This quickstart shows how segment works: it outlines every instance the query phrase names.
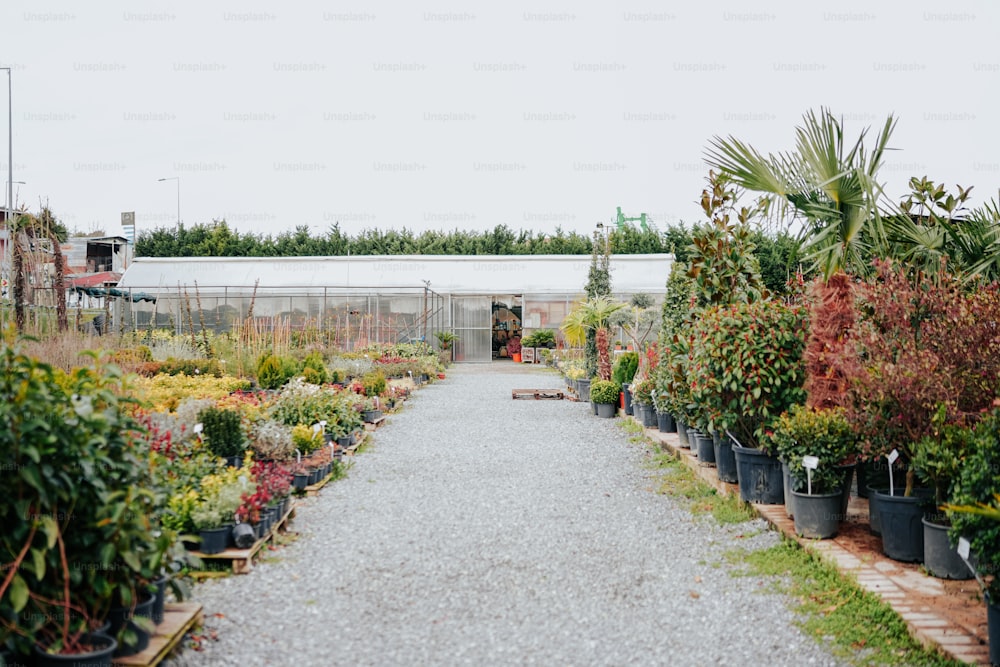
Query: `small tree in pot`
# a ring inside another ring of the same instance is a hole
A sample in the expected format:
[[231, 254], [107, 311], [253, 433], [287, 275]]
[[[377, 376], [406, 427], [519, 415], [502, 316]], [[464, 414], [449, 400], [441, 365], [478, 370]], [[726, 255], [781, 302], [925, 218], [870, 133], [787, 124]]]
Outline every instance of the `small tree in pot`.
[[[1000, 330], [982, 323], [1000, 321], [1000, 289], [995, 284], [973, 289], [941, 268], [936, 274], [914, 272], [889, 262], [879, 262], [876, 277], [861, 286], [856, 309], [858, 320], [842, 365], [848, 381], [847, 416], [863, 441], [863, 455], [877, 459], [895, 448], [907, 462], [912, 461], [914, 444], [932, 433], [932, 423], [941, 405], [946, 409], [942, 424], [972, 423], [1000, 392]], [[916, 471], [911, 465], [907, 473], [905, 496], [912, 495]]]

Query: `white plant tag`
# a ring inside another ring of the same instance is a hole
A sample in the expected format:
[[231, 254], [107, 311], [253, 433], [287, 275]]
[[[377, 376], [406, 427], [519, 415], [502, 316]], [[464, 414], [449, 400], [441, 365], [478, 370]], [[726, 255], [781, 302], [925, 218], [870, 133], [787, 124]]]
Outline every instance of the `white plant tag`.
[[312, 430], [314, 434], [320, 432], [322, 428], [321, 423], [317, 423], [313, 425]]
[[197, 423], [193, 428], [193, 432], [197, 434], [198, 434], [202, 433], [203, 429], [203, 424], [201, 423]]
[[967, 561], [969, 559], [971, 546], [969, 541], [963, 537], [959, 539], [957, 548], [957, 552], [962, 559]]
[[803, 467], [808, 468], [806, 469], [814, 470], [818, 468], [819, 458], [815, 456], [803, 456], [802, 463]]
[[894, 448], [887, 456], [888, 461], [891, 466], [898, 459], [899, 455], [898, 451]]

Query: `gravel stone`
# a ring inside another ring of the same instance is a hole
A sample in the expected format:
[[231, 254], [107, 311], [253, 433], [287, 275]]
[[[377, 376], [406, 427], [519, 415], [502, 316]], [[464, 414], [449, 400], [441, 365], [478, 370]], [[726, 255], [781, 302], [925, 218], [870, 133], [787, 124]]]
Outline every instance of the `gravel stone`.
[[175, 666], [336, 665], [842, 665], [796, 627], [788, 600], [754, 577], [730, 577], [722, 556], [732, 548], [757, 549], [774, 545], [779, 537], [761, 519], [730, 527], [694, 517], [668, 496], [658, 495], [646, 447], [633, 443], [614, 420], [594, 418], [589, 403], [549, 400], [511, 400], [511, 388], [560, 388], [562, 379], [544, 368], [499, 363], [452, 366], [446, 380], [421, 389], [375, 433], [373, 446], [357, 457], [347, 476], [301, 504], [292, 527], [303, 536], [258, 563], [250, 574], [206, 581], [194, 587], [194, 598], [204, 604], [206, 630], [217, 634], [217, 641], [205, 640], [202, 651], [185, 650], [166, 664]]

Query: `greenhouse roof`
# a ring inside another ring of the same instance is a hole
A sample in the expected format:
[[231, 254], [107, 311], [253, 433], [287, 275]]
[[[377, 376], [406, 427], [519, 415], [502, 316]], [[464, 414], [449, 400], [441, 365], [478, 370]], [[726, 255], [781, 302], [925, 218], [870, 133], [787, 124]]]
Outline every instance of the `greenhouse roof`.
[[[583, 293], [592, 259], [589, 255], [514, 255], [510, 256], [385, 255], [381, 256], [337, 257], [236, 258], [224, 257], [184, 258], [136, 258], [123, 275], [118, 287], [148, 290], [198, 286], [200, 292], [219, 288], [244, 288], [251, 291], [259, 279], [259, 288], [304, 288], [369, 289], [390, 292], [396, 289], [423, 288], [428, 282], [431, 290], [444, 294], [574, 294]], [[620, 295], [640, 292], [663, 293], [673, 258], [671, 254], [643, 254], [639, 255], [612, 255], [610, 261], [612, 290]]]

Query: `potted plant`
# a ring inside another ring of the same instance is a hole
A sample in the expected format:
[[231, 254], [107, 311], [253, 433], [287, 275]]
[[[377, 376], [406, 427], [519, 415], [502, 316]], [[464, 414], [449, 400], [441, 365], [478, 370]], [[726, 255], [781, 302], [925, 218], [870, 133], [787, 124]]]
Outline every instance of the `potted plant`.
[[[16, 343], [2, 342], [0, 348], [0, 483], [9, 502], [0, 503], [0, 560], [4, 574], [0, 581], [0, 644], [13, 648], [17, 661], [35, 652], [40, 659], [58, 655], [79, 659], [98, 648], [109, 654], [118, 648], [112, 639], [89, 634], [103, 623], [115, 598], [131, 597], [150, 576], [151, 555], [160, 548], [150, 517], [157, 514], [149, 467], [143, 459], [142, 425], [132, 417], [128, 386], [114, 367], [97, 365], [64, 373], [25, 355]], [[74, 563], [108, 563], [106, 568], [70, 568], [70, 557]]]
[[623, 352], [618, 356], [613, 365], [612, 370], [612, 379], [620, 384], [622, 388], [623, 398], [623, 407], [625, 414], [630, 416], [633, 414], [632, 395], [630, 388], [630, 384], [634, 377], [638, 367], [638, 354], [634, 352]]
[[440, 359], [445, 364], [452, 360], [452, 356], [455, 342], [460, 338], [453, 331], [441, 330], [434, 333], [438, 341], [441, 352]]
[[[767, 299], [715, 307], [705, 310], [694, 327], [689, 376], [691, 399], [707, 417], [709, 430], [729, 433], [735, 441], [733, 448], [740, 486], [741, 498], [747, 502], [778, 504], [783, 503], [783, 484], [780, 461], [768, 450], [763, 436], [772, 421], [792, 406], [805, 402], [803, 357], [807, 321], [805, 309], [775, 300]], [[754, 480], [766, 479], [766, 485]]]
[[797, 533], [805, 537], [822, 539], [832, 537], [837, 533], [840, 520], [845, 514], [853, 466], [850, 460], [854, 450], [855, 438], [842, 408], [815, 409], [795, 404], [775, 421], [768, 436], [769, 446], [773, 448], [789, 471], [789, 486], [785, 489], [791, 493], [786, 499], [786, 505], [791, 504]]
[[1000, 467], [1000, 402], [994, 401], [995, 407], [974, 428], [974, 440], [953, 484], [950, 503], [944, 507], [952, 522], [950, 537], [956, 544], [961, 537], [968, 539], [973, 563], [985, 586], [984, 593], [988, 613], [990, 664], [1000, 664], [1000, 551], [997, 547], [1000, 542], [1000, 477], [996, 474]]
[[225, 459], [230, 466], [239, 468], [246, 448], [246, 439], [240, 414], [236, 410], [214, 407], [205, 408], [197, 417], [202, 425], [202, 435], [206, 441], [210, 451], [215, 455]]
[[508, 354], [515, 363], [521, 363], [521, 338], [515, 336], [508, 340], [506, 346]]
[[912, 450], [912, 464], [918, 478], [933, 489], [934, 511], [929, 511], [922, 517], [924, 566], [932, 576], [949, 579], [969, 579], [972, 575], [959, 555], [956, 548], [950, 544], [948, 534], [951, 524], [949, 515], [942, 509], [950, 500], [954, 481], [975, 442], [975, 435], [971, 426], [947, 423], [947, 409], [943, 404], [937, 411], [932, 422], [932, 433], [914, 444]]
[[643, 426], [648, 427], [652, 427], [656, 426], [655, 415], [652, 408], [652, 393], [655, 389], [655, 383], [653, 379], [647, 378], [631, 386], [631, 390], [633, 395], [633, 411], [637, 406], [639, 411], [638, 416]]
[[669, 396], [659, 383], [655, 375], [653, 379], [655, 388], [652, 394], [653, 406], [656, 413], [658, 431], [665, 433], [676, 433], [677, 429], [672, 412], [671, 401], [670, 403]]
[[616, 414], [620, 392], [620, 386], [614, 380], [596, 380], [591, 383], [590, 390], [590, 399], [597, 407], [597, 416], [604, 418], [613, 418]]
[[202, 480], [201, 498], [190, 514], [194, 529], [200, 533], [201, 542], [200, 551], [204, 554], [220, 553], [228, 546], [229, 538], [237, 513], [243, 502], [243, 493], [255, 491], [253, 485], [245, 478], [241, 480], [226, 473], [208, 476]]
[[290, 428], [274, 419], [267, 418], [259, 420], [251, 426], [250, 448], [255, 454], [255, 459], [259, 461], [285, 461], [290, 459], [294, 454], [295, 449]]
[[846, 405], [848, 418], [862, 443], [862, 456], [874, 461], [895, 451], [908, 470], [903, 489], [876, 489], [870, 496], [873, 513], [879, 517], [884, 552], [892, 559], [917, 563], [923, 560], [923, 517], [929, 506], [930, 489], [917, 489], [916, 468], [912, 465], [914, 445], [932, 433], [939, 406], [946, 406], [943, 424], [963, 424], [990, 407], [993, 397], [1000, 395], [1000, 332], [981, 323], [1000, 319], [1000, 289], [995, 285], [973, 286], [941, 269], [933, 274], [909, 269], [887, 262], [878, 262], [875, 276], [859, 286], [856, 309], [857, 323], [852, 332], [850, 353], [844, 365], [848, 386]]

